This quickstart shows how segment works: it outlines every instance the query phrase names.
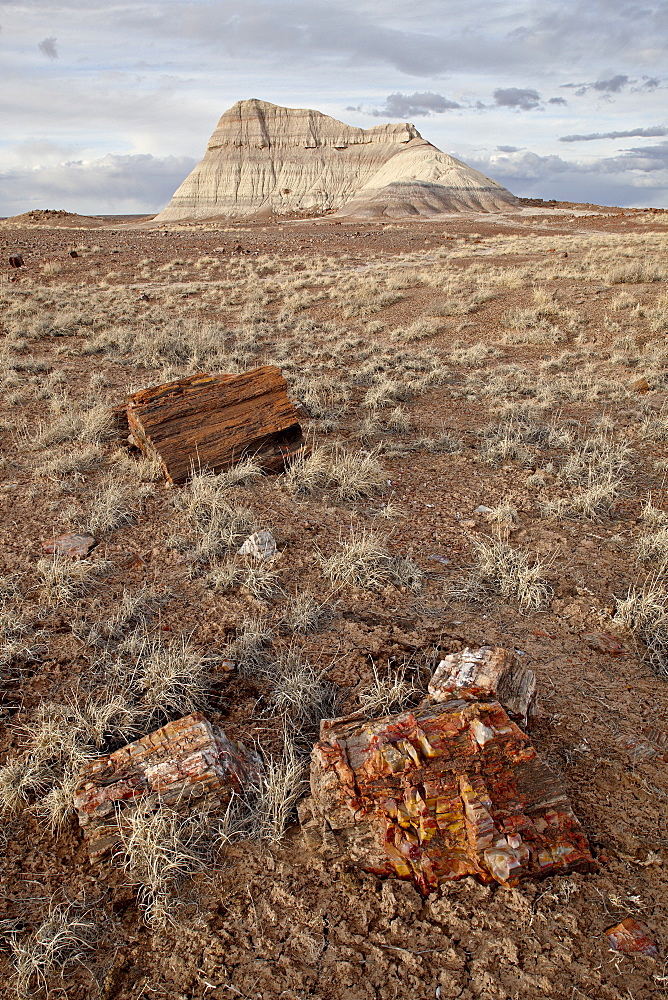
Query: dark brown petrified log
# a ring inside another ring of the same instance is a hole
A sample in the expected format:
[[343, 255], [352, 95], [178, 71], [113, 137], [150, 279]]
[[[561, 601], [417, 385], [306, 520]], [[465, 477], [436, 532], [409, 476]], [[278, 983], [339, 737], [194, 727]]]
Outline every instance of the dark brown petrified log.
[[119, 822], [125, 810], [148, 797], [158, 806], [163, 804], [186, 809], [194, 799], [205, 799], [208, 805], [225, 805], [234, 790], [239, 791], [255, 768], [255, 759], [242, 745], [233, 743], [199, 712], [168, 723], [147, 736], [89, 764], [74, 794], [74, 805], [87, 840], [91, 859], [98, 858], [114, 846]]
[[586, 839], [556, 776], [540, 761], [528, 738], [497, 703], [474, 703], [458, 700], [372, 721], [329, 720], [322, 723], [320, 737], [311, 757], [311, 796], [299, 808], [306, 844], [331, 856], [342, 856], [371, 873], [411, 880], [425, 896], [442, 883], [472, 874], [485, 883], [517, 884], [522, 878], [590, 870], [594, 864]]
[[459, 696], [465, 700], [497, 699], [509, 713], [525, 722], [537, 713], [536, 680], [534, 673], [522, 664], [514, 651], [499, 647], [486, 647], [475, 649], [465, 648], [462, 652], [450, 654], [440, 661], [428, 686], [429, 695], [435, 702], [442, 702]]
[[297, 413], [287, 394], [287, 385], [279, 367], [265, 366], [236, 375], [213, 375], [202, 373], [138, 392], [129, 398], [127, 408], [129, 428], [138, 447], [147, 455], [159, 457], [168, 480], [175, 483], [184, 482], [195, 471], [206, 469], [217, 472], [228, 468], [245, 456], [253, 456], [266, 471], [281, 472], [287, 458], [297, 453], [304, 443]]

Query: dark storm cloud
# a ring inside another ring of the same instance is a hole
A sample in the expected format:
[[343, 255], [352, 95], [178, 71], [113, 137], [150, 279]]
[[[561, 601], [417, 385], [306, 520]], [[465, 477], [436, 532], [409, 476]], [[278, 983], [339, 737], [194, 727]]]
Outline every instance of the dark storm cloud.
[[461, 105], [446, 98], [442, 95], [430, 92], [414, 93], [409, 95], [398, 92], [388, 95], [385, 105], [371, 112], [374, 117], [386, 117], [406, 119], [417, 117], [424, 117], [460, 108]]
[[499, 88], [495, 90], [493, 96], [496, 105], [500, 107], [507, 107], [522, 110], [529, 110], [534, 109], [540, 106], [541, 100], [539, 93], [532, 89], [512, 88]]
[[43, 39], [38, 45], [39, 51], [46, 57], [51, 60], [58, 60], [57, 38], [53, 36]]
[[587, 141], [603, 139], [616, 139], [634, 137], [658, 137], [668, 135], [668, 128], [661, 126], [639, 128], [622, 131], [614, 131], [602, 133], [575, 134], [559, 137], [559, 142], [568, 142]]

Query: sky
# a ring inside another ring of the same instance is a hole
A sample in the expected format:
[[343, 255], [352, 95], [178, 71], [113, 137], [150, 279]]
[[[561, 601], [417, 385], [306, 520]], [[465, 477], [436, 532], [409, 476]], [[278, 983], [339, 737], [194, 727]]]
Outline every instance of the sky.
[[253, 97], [292, 107], [311, 107], [354, 125], [369, 127], [384, 121], [412, 121], [425, 138], [497, 180], [519, 196], [625, 206], [668, 207], [668, 2], [657, 0], [246, 0], [0, 0], [0, 217], [44, 207], [85, 213], [146, 213], [159, 210], [202, 155], [219, 116], [236, 101]]

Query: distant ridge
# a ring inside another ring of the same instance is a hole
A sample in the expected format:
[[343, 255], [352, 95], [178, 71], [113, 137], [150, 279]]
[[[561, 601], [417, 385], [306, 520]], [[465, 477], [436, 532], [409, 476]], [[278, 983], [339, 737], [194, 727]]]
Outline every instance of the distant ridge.
[[205, 156], [176, 191], [167, 207], [155, 217], [157, 222], [223, 217], [231, 218], [335, 212], [339, 217], [382, 218], [428, 217], [455, 211], [499, 212], [519, 205], [518, 199], [499, 184], [427, 142], [411, 123], [385, 124], [366, 129], [350, 126], [310, 109], [290, 109], [255, 99], [240, 101], [223, 114], [207, 146]]

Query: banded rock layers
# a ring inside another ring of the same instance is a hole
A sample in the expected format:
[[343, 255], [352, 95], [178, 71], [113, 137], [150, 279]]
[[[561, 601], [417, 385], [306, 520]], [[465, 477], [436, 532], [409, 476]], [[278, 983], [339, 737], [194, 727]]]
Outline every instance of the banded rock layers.
[[332, 212], [342, 217], [391, 218], [430, 216], [461, 210], [492, 212], [505, 210], [518, 204], [517, 199], [499, 184], [427, 142], [410, 123], [386, 124], [367, 129], [349, 126], [319, 112], [306, 109], [291, 109], [253, 99], [239, 102], [223, 114], [209, 142], [205, 156], [176, 191], [167, 207], [155, 219], [160, 222], [194, 219]]

